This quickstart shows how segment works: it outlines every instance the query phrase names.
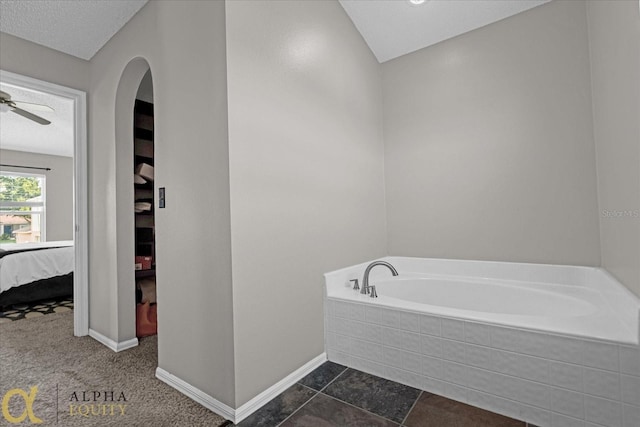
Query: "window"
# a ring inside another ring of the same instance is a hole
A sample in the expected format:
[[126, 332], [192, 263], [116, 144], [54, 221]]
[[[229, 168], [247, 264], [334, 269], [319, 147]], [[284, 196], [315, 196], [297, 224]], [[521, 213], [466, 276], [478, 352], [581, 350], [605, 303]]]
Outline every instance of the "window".
[[45, 241], [45, 175], [25, 174], [14, 172], [0, 172], [0, 244], [38, 242]]

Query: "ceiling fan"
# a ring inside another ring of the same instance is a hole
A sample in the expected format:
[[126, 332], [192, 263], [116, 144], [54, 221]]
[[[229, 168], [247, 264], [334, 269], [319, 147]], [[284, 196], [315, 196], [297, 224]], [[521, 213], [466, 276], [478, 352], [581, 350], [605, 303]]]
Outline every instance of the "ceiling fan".
[[2, 113], [9, 111], [36, 122], [42, 125], [48, 125], [52, 122], [19, 107], [23, 107], [38, 111], [54, 111], [54, 109], [46, 105], [17, 101], [13, 101], [8, 93], [0, 91], [0, 110]]

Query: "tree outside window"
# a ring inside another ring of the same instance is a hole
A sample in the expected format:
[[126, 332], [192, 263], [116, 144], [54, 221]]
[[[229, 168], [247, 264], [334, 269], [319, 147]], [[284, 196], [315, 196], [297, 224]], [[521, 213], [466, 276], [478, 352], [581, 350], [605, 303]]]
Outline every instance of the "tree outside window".
[[26, 174], [0, 171], [0, 244], [13, 243], [24, 243], [45, 241], [45, 175]]

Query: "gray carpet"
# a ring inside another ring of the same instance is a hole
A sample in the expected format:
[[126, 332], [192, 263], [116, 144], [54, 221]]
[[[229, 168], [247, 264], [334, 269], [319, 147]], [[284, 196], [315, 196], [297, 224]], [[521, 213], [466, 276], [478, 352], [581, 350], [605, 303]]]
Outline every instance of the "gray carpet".
[[[224, 424], [225, 420], [155, 378], [155, 369], [157, 365], [157, 337], [142, 338], [138, 347], [120, 353], [116, 353], [89, 337], [73, 337], [73, 314], [70, 312], [43, 316], [0, 324], [0, 398], [9, 390], [18, 388], [29, 392], [34, 385], [38, 387], [33, 404], [33, 414], [44, 421], [39, 425], [83, 426], [217, 426]], [[9, 414], [19, 418], [25, 411], [25, 398], [14, 394], [9, 401]], [[10, 425], [4, 418], [0, 413], [0, 425]], [[28, 417], [23, 424], [30, 424]], [[100, 392], [94, 398], [94, 392]]]

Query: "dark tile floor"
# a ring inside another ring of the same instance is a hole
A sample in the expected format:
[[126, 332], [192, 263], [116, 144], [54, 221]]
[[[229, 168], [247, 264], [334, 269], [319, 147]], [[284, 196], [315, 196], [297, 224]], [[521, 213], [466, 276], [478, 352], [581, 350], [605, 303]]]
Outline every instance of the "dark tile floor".
[[527, 427], [526, 423], [477, 408], [340, 365], [331, 362], [327, 362], [282, 393], [246, 419], [239, 423], [237, 427], [328, 427], [333, 426], [358, 427]]

